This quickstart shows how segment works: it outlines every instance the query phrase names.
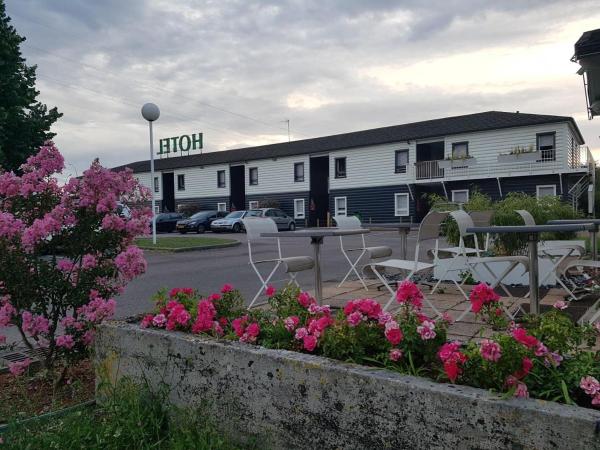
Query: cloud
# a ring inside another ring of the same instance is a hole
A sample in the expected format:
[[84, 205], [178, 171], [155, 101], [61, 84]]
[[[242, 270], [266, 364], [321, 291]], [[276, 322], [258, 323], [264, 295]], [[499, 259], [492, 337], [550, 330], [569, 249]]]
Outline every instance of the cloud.
[[156, 125], [157, 138], [204, 131], [207, 152], [288, 139], [285, 118], [290, 120], [292, 138], [312, 137], [491, 109], [575, 116], [590, 146], [600, 148], [595, 123], [587, 123], [581, 81], [574, 73], [578, 67], [569, 61], [573, 44], [582, 32], [596, 27], [600, 17], [595, 2], [454, 0], [413, 1], [305, 0], [270, 1], [116, 0], [93, 2], [82, 0], [7, 0], [7, 10], [19, 32], [28, 38], [22, 48], [29, 64], [38, 64], [38, 86], [43, 101], [66, 114], [55, 126], [56, 140], [72, 169], [81, 172], [96, 155], [108, 166], [147, 158], [147, 126], [139, 112], [141, 105], [149, 100], [159, 104], [162, 114]]

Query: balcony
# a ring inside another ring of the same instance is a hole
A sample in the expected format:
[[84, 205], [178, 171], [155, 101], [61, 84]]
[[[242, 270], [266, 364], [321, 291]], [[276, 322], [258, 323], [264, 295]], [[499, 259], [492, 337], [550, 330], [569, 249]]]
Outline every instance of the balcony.
[[431, 161], [423, 161], [415, 163], [415, 178], [418, 180], [429, 179], [444, 178], [444, 169], [439, 167], [439, 160], [435, 160]]

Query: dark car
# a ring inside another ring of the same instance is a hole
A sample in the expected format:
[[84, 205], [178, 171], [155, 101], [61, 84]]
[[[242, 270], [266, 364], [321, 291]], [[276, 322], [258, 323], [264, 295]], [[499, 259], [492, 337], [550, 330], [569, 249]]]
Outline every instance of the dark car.
[[156, 232], [171, 232], [176, 229], [176, 225], [178, 221], [184, 218], [183, 214], [179, 213], [163, 213], [156, 215]]
[[176, 230], [182, 234], [189, 232], [203, 233], [207, 230], [210, 230], [211, 223], [218, 218], [226, 217], [227, 212], [222, 211], [211, 210], [207, 211], [201, 211], [194, 214], [189, 218], [177, 221]]
[[296, 227], [294, 219], [281, 210], [276, 208], [257, 208], [249, 211], [249, 215], [257, 216], [261, 217], [270, 218], [276, 223], [278, 230], [288, 230], [293, 231]]

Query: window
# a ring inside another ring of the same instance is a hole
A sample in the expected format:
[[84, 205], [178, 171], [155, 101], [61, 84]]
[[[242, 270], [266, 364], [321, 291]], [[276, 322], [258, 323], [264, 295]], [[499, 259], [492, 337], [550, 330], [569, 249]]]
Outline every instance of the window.
[[543, 133], [537, 134], [536, 140], [537, 142], [537, 149], [541, 154], [541, 161], [553, 161], [556, 159], [555, 138], [556, 136], [554, 131], [550, 133]]
[[259, 201], [249, 201], [249, 209], [255, 209], [259, 208]]
[[276, 210], [272, 209], [270, 209], [266, 211], [265, 216], [268, 217], [277, 217], [277, 213]]
[[467, 203], [469, 200], [469, 190], [452, 190], [452, 202], [457, 203]]
[[299, 163], [295, 163], [294, 166], [294, 182], [304, 182], [304, 164], [305, 163], [301, 162]]
[[294, 199], [294, 218], [297, 219], [304, 219], [305, 217], [305, 200], [303, 199]]
[[185, 190], [185, 176], [184, 174], [181, 174], [177, 175], [177, 181], [178, 191], [181, 191]]
[[220, 212], [225, 212], [227, 210], [226, 205], [226, 203], [217, 203], [217, 211]]
[[469, 154], [468, 151], [468, 142], [459, 142], [455, 143], [452, 143], [452, 159], [462, 159], [467, 158]]
[[155, 214], [159, 214], [160, 213], [160, 209], [159, 205], [155, 205], [154, 208], [154, 212]]
[[221, 170], [217, 171], [217, 184], [218, 188], [225, 188], [226, 186], [226, 175], [225, 170]]
[[556, 196], [556, 185], [540, 185], [536, 186], [536, 196], [538, 199], [543, 197], [550, 196]]
[[256, 167], [251, 167], [253, 168], [249, 168], [249, 184], [252, 185], [258, 185], [258, 168]]
[[409, 193], [394, 193], [395, 205], [395, 216], [409, 216]]
[[334, 163], [335, 161], [335, 178], [346, 178], [346, 159], [347, 158], [344, 157], [340, 158], [335, 158]]
[[397, 150], [395, 153], [395, 173], [406, 173], [409, 158], [409, 154], [408, 150]]
[[347, 214], [347, 201], [346, 197], [335, 197], [334, 201], [335, 211], [335, 215], [338, 216], [346, 216]]
[[159, 179], [158, 177], [154, 177], [154, 192], [157, 193], [159, 192]]

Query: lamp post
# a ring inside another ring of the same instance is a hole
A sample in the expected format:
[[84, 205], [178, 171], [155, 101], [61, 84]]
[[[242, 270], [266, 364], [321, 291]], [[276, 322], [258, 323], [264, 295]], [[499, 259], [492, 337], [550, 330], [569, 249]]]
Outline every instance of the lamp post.
[[159, 118], [160, 112], [159, 107], [152, 103], [147, 103], [142, 106], [141, 113], [144, 119], [148, 121], [149, 125], [150, 149], [151, 175], [152, 208], [152, 230], [153, 244], [156, 245], [156, 225], [155, 202], [154, 175], [154, 163], [153, 140], [153, 130], [152, 123]]

